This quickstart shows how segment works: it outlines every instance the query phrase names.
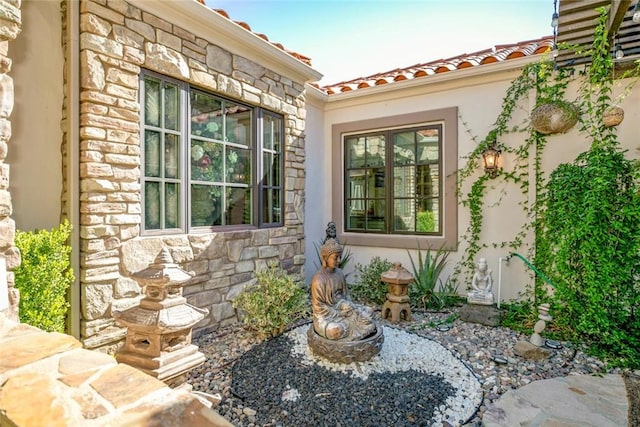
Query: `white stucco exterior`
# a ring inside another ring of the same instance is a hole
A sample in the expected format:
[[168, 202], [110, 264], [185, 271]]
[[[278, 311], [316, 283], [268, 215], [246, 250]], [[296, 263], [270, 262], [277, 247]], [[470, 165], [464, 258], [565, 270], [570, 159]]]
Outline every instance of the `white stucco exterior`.
[[22, 32], [11, 47], [13, 77], [16, 103], [12, 114], [12, 140], [7, 159], [12, 169], [11, 181], [14, 217], [17, 229], [25, 231], [57, 227], [60, 222], [62, 181], [61, 154], [60, 148], [62, 137], [61, 127], [63, 96], [63, 50], [61, 46], [61, 18], [59, 1], [24, 0], [22, 4]]
[[[466, 157], [491, 129], [501, 109], [502, 101], [512, 80], [516, 78], [525, 64], [539, 60], [539, 56], [509, 61], [417, 79], [327, 96], [319, 93], [313, 94], [314, 114], [308, 115], [308, 129], [316, 129], [315, 121], [321, 120], [323, 132], [310, 135], [314, 143], [308, 145], [310, 159], [307, 180], [307, 253], [315, 253], [313, 244], [323, 237], [325, 224], [332, 219], [332, 204], [342, 203], [338, 189], [332, 189], [332, 174], [342, 174], [342, 164], [333, 164], [331, 154], [331, 128], [336, 124], [395, 115], [409, 114], [418, 111], [451, 107], [458, 107], [458, 167], [462, 168], [466, 163]], [[511, 241], [528, 221], [521, 205], [530, 206], [534, 201], [535, 181], [532, 156], [529, 160], [529, 195], [527, 199], [515, 184], [507, 184], [500, 178], [492, 181], [486, 194], [481, 243], [488, 245], [477, 256], [486, 258], [493, 273], [495, 294], [499, 283], [501, 301], [516, 299], [532, 281], [532, 273], [519, 258], [513, 258], [508, 263], [500, 260], [510, 254], [511, 249], [493, 248], [493, 244]], [[542, 160], [543, 170], [549, 173], [561, 163], [570, 162], [581, 152], [589, 148], [590, 140], [577, 126], [565, 134], [549, 136]], [[349, 235], [345, 233], [344, 244], [349, 246], [353, 255], [346, 272], [352, 272], [356, 263], [366, 264], [375, 256], [400, 262], [411, 271], [409, 252], [416, 259], [416, 251], [394, 248], [349, 245]], [[625, 119], [618, 129], [619, 139], [631, 156], [638, 156], [638, 144], [633, 139], [640, 109], [640, 96], [637, 91], [624, 99]], [[463, 236], [470, 220], [468, 209], [462, 206], [458, 198], [458, 249], [450, 253], [448, 264], [442, 279], [446, 280], [457, 263], [463, 259], [466, 246]], [[523, 123], [532, 109], [535, 98], [533, 92], [528, 102], [523, 103], [524, 110], [518, 110], [510, 123], [514, 125]], [[521, 145], [528, 135], [524, 133], [512, 133], [499, 138], [502, 143], [514, 147]], [[528, 233], [522, 246], [515, 251], [527, 257], [532, 253], [533, 234]], [[500, 165], [507, 171], [513, 170], [513, 157], [503, 154]], [[313, 257], [308, 255], [306, 267], [308, 281], [314, 272]], [[567, 98], [574, 100], [578, 83], [568, 89]], [[469, 283], [458, 283], [458, 291], [463, 293]], [[463, 189], [467, 192], [474, 179], [468, 179]], [[477, 174], [484, 173], [478, 160]], [[618, 87], [623, 88], [628, 82], [619, 82]], [[321, 144], [314, 141], [320, 137], [324, 139]], [[322, 147], [324, 151], [318, 153], [318, 147]]]

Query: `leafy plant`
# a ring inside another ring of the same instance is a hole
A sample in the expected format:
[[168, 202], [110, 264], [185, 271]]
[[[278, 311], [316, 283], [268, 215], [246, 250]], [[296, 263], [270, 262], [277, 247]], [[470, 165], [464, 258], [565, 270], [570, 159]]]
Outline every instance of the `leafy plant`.
[[408, 251], [413, 271], [414, 279], [409, 288], [409, 297], [415, 301], [419, 301], [423, 309], [432, 308], [439, 309], [443, 307], [444, 303], [436, 287], [442, 288], [442, 281], [440, 276], [447, 263], [447, 259], [450, 253], [443, 250], [443, 246], [433, 253], [429, 246], [424, 253], [418, 244], [417, 259], [417, 263]]
[[256, 272], [255, 284], [246, 287], [233, 301], [233, 306], [241, 311], [241, 317], [244, 324], [250, 329], [256, 331], [259, 337], [263, 339], [272, 337], [280, 334], [293, 322], [309, 314], [309, 304], [308, 295], [299, 282], [276, 264], [272, 263], [268, 268]]
[[450, 277], [449, 276], [444, 283], [440, 282], [440, 286], [436, 293], [437, 296], [441, 302], [443, 307], [449, 307], [461, 304], [467, 299], [458, 293], [458, 284], [455, 280]]
[[417, 231], [422, 232], [429, 232], [435, 230], [435, 215], [433, 211], [424, 211], [422, 212], [418, 212], [417, 217]]
[[388, 289], [387, 284], [381, 281], [381, 274], [389, 270], [394, 264], [386, 259], [382, 259], [376, 255], [366, 266], [358, 263], [355, 266], [357, 281], [350, 286], [350, 291], [353, 298], [364, 303], [382, 305], [386, 300], [386, 296]]
[[49, 230], [37, 230], [30, 232], [16, 231], [15, 241], [22, 258], [21, 265], [14, 270], [15, 276], [15, 286], [20, 290], [19, 314], [20, 321], [47, 331], [66, 332], [66, 315], [69, 305], [67, 298], [67, 292], [74, 280], [70, 259], [71, 247], [67, 244], [71, 231], [71, 226], [66, 219], [59, 227]]

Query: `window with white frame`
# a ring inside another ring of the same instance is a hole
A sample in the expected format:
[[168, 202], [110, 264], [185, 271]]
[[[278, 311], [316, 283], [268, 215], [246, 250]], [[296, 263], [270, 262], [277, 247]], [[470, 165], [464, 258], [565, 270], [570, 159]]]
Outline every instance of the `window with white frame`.
[[247, 105], [192, 87], [186, 83], [150, 72], [143, 72], [140, 83], [142, 152], [143, 230], [148, 233], [161, 232], [183, 232], [191, 230], [225, 227], [233, 228], [254, 226], [263, 227], [282, 225], [284, 132], [282, 116], [260, 108]]

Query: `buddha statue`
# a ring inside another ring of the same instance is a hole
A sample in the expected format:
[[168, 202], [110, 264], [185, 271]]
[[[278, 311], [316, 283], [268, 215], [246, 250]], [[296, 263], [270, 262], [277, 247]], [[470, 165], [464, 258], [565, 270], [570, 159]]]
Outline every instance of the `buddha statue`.
[[467, 295], [467, 301], [471, 304], [492, 305], [494, 302], [494, 298], [491, 290], [493, 285], [491, 273], [491, 269], [488, 268], [486, 258], [480, 258], [476, 266], [476, 270], [472, 279], [471, 285], [472, 289]]
[[342, 247], [336, 238], [332, 237], [328, 235], [320, 249], [320, 255], [322, 266], [313, 276], [311, 284], [311, 293], [313, 316], [313, 328], [318, 335], [329, 340], [344, 341], [353, 341], [365, 339], [376, 332], [376, 326], [371, 316], [371, 310], [363, 306], [355, 304], [347, 297], [347, 286], [344, 274], [339, 265], [342, 253]]

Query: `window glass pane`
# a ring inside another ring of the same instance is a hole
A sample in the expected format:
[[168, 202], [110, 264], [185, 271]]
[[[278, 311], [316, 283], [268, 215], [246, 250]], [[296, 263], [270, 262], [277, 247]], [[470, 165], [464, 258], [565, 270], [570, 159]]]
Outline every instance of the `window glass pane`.
[[415, 197], [415, 166], [405, 166], [403, 167], [394, 167], [394, 195], [396, 198], [409, 197]]
[[161, 216], [160, 183], [156, 182], [145, 182], [145, 229], [159, 229], [161, 226], [160, 220]]
[[348, 211], [349, 213], [347, 221], [347, 229], [364, 229], [365, 225], [365, 219], [364, 200], [353, 200], [348, 203]]
[[151, 126], [160, 127], [161, 108], [160, 97], [160, 82], [149, 78], [145, 78], [145, 98], [144, 102], [145, 114], [145, 125]]
[[192, 139], [190, 151], [191, 163], [191, 179], [195, 181], [216, 182], [222, 182], [223, 172], [222, 155], [223, 151], [223, 147], [222, 143]]
[[179, 139], [178, 135], [172, 134], [166, 134], [165, 137], [165, 178], [178, 178], [179, 170], [179, 160], [180, 156], [179, 151]]
[[346, 141], [347, 165], [347, 168], [359, 168], [365, 166], [365, 157], [366, 139], [363, 137], [359, 138], [348, 138]]
[[263, 119], [263, 139], [262, 144], [264, 149], [270, 150], [274, 150], [274, 118], [270, 116], [265, 115]]
[[439, 204], [438, 199], [420, 199], [418, 202], [418, 208], [416, 226], [416, 231], [421, 232], [439, 232]]
[[268, 223], [277, 223], [282, 221], [281, 212], [280, 199], [281, 201], [281, 191], [276, 189], [263, 189], [263, 222]]
[[219, 140], [223, 140], [222, 104], [222, 100], [206, 94], [195, 91], [190, 91], [191, 109], [191, 135], [200, 136]]
[[179, 205], [180, 201], [179, 192], [179, 183], [165, 183], [165, 228], [179, 228], [180, 226]]
[[368, 208], [366, 214], [366, 229], [374, 231], [382, 231], [386, 230], [386, 204], [384, 200], [370, 200], [368, 203]]
[[[365, 197], [365, 193], [366, 177], [364, 169], [357, 169], [353, 170], [349, 170], [347, 173], [347, 198], [353, 198], [362, 199]], [[363, 210], [364, 206], [360, 209]]]
[[226, 191], [226, 200], [225, 221], [227, 225], [234, 225], [251, 224], [251, 188], [230, 188], [228, 187]]
[[145, 177], [160, 177], [160, 164], [161, 160], [160, 157], [161, 153], [160, 142], [160, 133], [158, 132], [146, 130], [144, 135], [145, 141], [144, 147], [145, 153], [144, 161], [145, 165]]
[[263, 178], [263, 185], [270, 186], [280, 186], [280, 166], [281, 168], [280, 159], [280, 155], [268, 153], [264, 153], [263, 156], [264, 165]]
[[366, 138], [366, 166], [373, 167], [384, 166], [386, 163], [385, 155], [386, 157], [385, 148], [385, 139], [384, 135], [378, 135], [374, 136], [370, 136]]
[[262, 185], [267, 186], [273, 186], [274, 184], [273, 176], [274, 162], [274, 154], [267, 152], [263, 152], [263, 170]]
[[251, 151], [246, 149], [239, 149], [231, 147], [227, 147], [227, 153], [226, 166], [227, 170], [226, 177], [226, 181], [230, 183], [249, 184], [251, 183]]
[[249, 109], [245, 107], [227, 102], [225, 121], [227, 141], [237, 144], [248, 146], [250, 142], [251, 130], [250, 121], [251, 123], [251, 115]]
[[416, 187], [416, 194], [418, 197], [437, 196], [439, 195], [439, 166], [435, 163], [430, 165], [421, 165], [417, 166]]
[[415, 132], [404, 132], [402, 133], [398, 133], [394, 135], [394, 165], [402, 165], [415, 164], [415, 144], [414, 142]]
[[221, 219], [222, 205], [222, 190], [220, 186], [196, 185], [191, 185], [191, 226], [207, 226], [222, 225]]
[[415, 231], [414, 223], [415, 203], [413, 199], [394, 200], [394, 214], [393, 231]]
[[165, 95], [165, 113], [164, 120], [165, 118], [164, 128], [174, 130], [179, 130], [180, 116], [180, 104], [179, 100], [180, 94], [180, 90], [178, 86], [170, 84], [166, 84], [164, 93]]
[[436, 161], [440, 158], [439, 149], [439, 128], [433, 128], [431, 129], [425, 129], [417, 132], [417, 141], [418, 163], [430, 161]]
[[283, 146], [283, 141], [284, 139], [282, 133], [283, 126], [282, 125], [282, 119], [278, 118], [272, 118], [273, 128], [273, 149], [278, 153], [282, 152]]

